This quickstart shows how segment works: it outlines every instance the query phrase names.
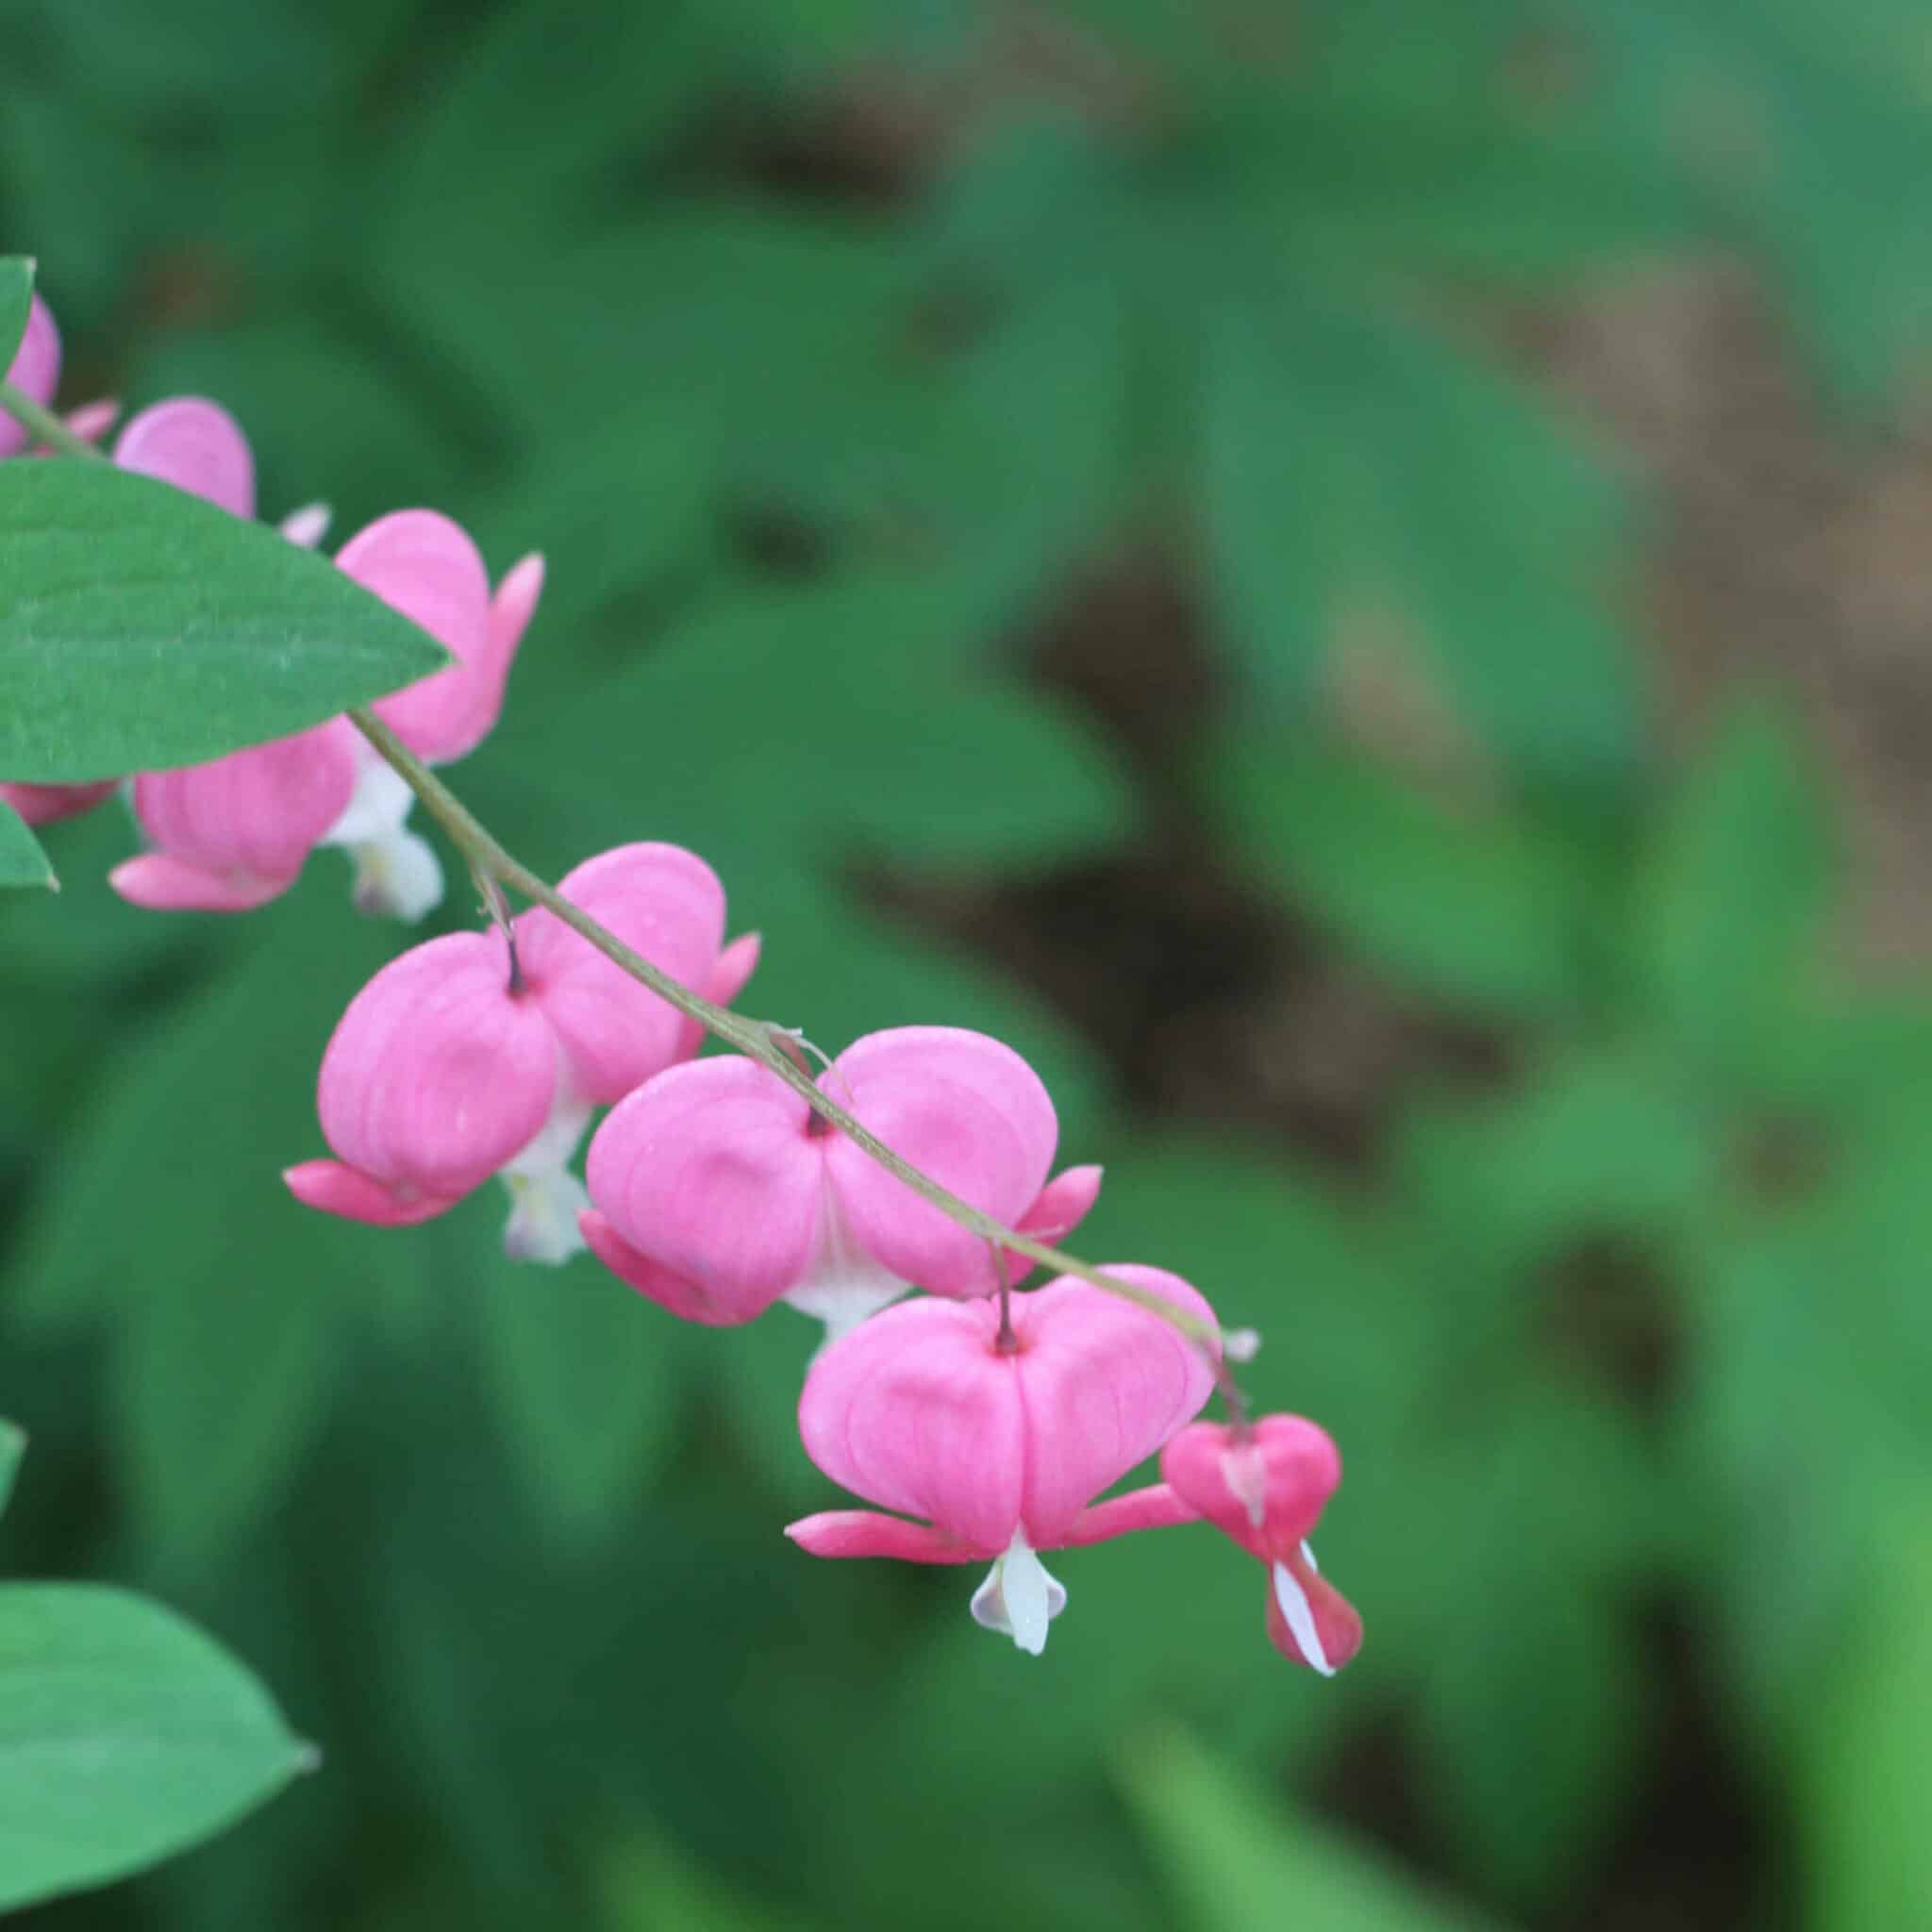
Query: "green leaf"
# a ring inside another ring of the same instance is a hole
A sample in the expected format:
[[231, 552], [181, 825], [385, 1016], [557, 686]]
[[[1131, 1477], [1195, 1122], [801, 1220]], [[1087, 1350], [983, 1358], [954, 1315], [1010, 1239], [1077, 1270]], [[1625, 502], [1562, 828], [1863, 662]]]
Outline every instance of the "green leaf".
[[0, 888], [35, 887], [58, 890], [58, 882], [50, 862], [34, 835], [11, 806], [0, 799]]
[[1183, 1733], [1171, 1730], [1144, 1740], [1121, 1761], [1118, 1781], [1189, 1932], [1264, 1932], [1264, 1928], [1292, 1926], [1294, 1932], [1472, 1932], [1493, 1922], [1391, 1872], [1384, 1856], [1282, 1803], [1274, 1802], [1213, 1760]]
[[1438, 796], [1362, 758], [1325, 753], [1302, 736], [1253, 726], [1218, 744], [1209, 776], [1223, 792], [1226, 824], [1251, 868], [1285, 892], [1333, 936], [1404, 986], [1444, 998], [1507, 1012], [1545, 1014], [1573, 1009], [1582, 993], [1583, 949], [1591, 884], [1585, 858], [1531, 818], [1487, 804], [1462, 806]]
[[1880, 1541], [1884, 1558], [1871, 1567], [1866, 1601], [1824, 1669], [1814, 1656], [1806, 1696], [1796, 1707], [1799, 1734], [1786, 1758], [1802, 1797], [1796, 1813], [1806, 1832], [1807, 1922], [1838, 1932], [1884, 1932], [1922, 1921], [1932, 1893], [1932, 1837], [1925, 1832], [1923, 1800], [1924, 1740], [1932, 1723], [1932, 1499], [1921, 1473], [1882, 1500]]
[[1447, 1633], [1420, 1707], [1417, 1738], [1423, 1790], [1459, 1864], [1521, 1907], [1550, 1907], [1565, 1896], [1613, 1829], [1637, 1772], [1644, 1729], [1646, 1677], [1634, 1647], [1599, 1601], [1542, 1564], [1514, 1566], [1507, 1578], [1492, 1576], [1488, 1616]]
[[493, 1215], [472, 1214], [466, 1235], [489, 1223], [487, 1238], [500, 1252], [458, 1274], [481, 1288], [481, 1341], [486, 1379], [543, 1518], [565, 1538], [591, 1539], [608, 1531], [653, 1480], [678, 1437], [691, 1333], [586, 1258], [560, 1270], [513, 1265], [502, 1257]]
[[159, 481], [80, 459], [0, 466], [0, 578], [8, 588], [0, 617], [0, 771], [27, 781], [76, 781], [197, 761], [293, 732], [428, 675], [449, 662], [448, 655], [414, 625], [317, 557], [288, 542], [270, 527], [240, 520]]
[[1695, 1060], [1733, 1070], [1774, 1039], [1819, 953], [1833, 887], [1831, 837], [1822, 788], [1807, 765], [1793, 723], [1779, 710], [1760, 702], [1734, 709], [1701, 760], [1685, 775], [1664, 814], [1640, 874], [1634, 936], [1638, 987], [1656, 1018]]
[[1891, 187], [1922, 169], [1930, 125], [1923, 79], [1924, 18], [1907, 0], [1867, 0], [1827, 11], [1801, 0], [1771, 0], [1757, 8], [1684, 8], [1670, 0], [1631, 0], [1628, 5], [1577, 8], [1626, 147], [1667, 145], [1677, 167], [1727, 219], [1739, 241], [1774, 267], [1821, 368], [1845, 399], [1876, 416], [1932, 348], [1932, 272], [1917, 243], [1915, 210]]
[[261, 1685], [214, 1642], [159, 1606], [114, 1590], [84, 1585], [16, 1584], [0, 1587], [0, 1910], [126, 1875], [221, 1831], [314, 1762], [313, 1751], [290, 1733]]
[[62, 1158], [32, 1206], [7, 1315], [27, 1328], [65, 1332], [98, 1320], [110, 1337], [116, 1462], [139, 1527], [178, 1567], [200, 1566], [281, 1489], [319, 1423], [348, 1321], [434, 1244], [434, 1233], [377, 1231], [302, 1209], [280, 1182], [281, 1167], [323, 1150], [313, 1110], [316, 1071], [330, 1030], [353, 993], [391, 948], [391, 935], [344, 915], [338, 869], [230, 934], [255, 941], [118, 1056], [113, 1074], [62, 1127]]
[[1715, 1569], [1737, 1673], [1774, 1724], [1799, 1720], [1815, 1694], [1819, 1657], [1840, 1641], [1872, 1564], [1889, 1560], [1887, 1511], [1898, 1484], [1913, 1481], [1932, 1459], [1932, 1417], [1924, 1397], [1932, 1368], [1932, 1300], [1925, 1295], [1923, 1257], [1932, 1241], [1932, 1199], [1922, 1182], [1932, 1152], [1932, 1110], [1922, 1087], [1892, 1112], [1857, 1124], [1834, 1150], [1831, 1169], [1777, 1208], [1721, 1224], [1701, 1261], [1694, 1357], [1682, 1434], [1705, 1481], [1704, 1516], [1724, 1529], [1699, 1545]]
[[[1072, 709], [997, 678], [939, 644], [953, 635], [959, 584], [950, 573], [847, 572], [808, 586], [732, 586], [654, 649], [595, 682], [577, 678], [549, 705], [534, 699], [520, 715], [523, 768], [541, 772], [557, 760], [607, 774], [594, 792], [530, 785], [488, 817], [540, 826], [567, 855], [606, 835], [615, 813], [705, 853], [732, 889], [735, 917], [787, 933], [774, 966], [792, 943], [813, 943], [803, 921], [780, 928], [770, 908], [790, 903], [802, 870], [825, 879], [840, 861], [874, 856], [898, 863], [1043, 865], [1103, 843], [1131, 820], [1132, 800], [1115, 758]], [[678, 720], [639, 759], [637, 720]], [[834, 930], [824, 939], [857, 956], [860, 942]]]
[[0, 257], [0, 376], [4, 375], [10, 366], [23, 340], [30, 310], [35, 263], [31, 258], [13, 256]]
[[1478, 1102], [1420, 1106], [1407, 1112], [1397, 1129], [1392, 1154], [1395, 1180], [1439, 1241], [1471, 1257], [1481, 1274], [1507, 1294], [1516, 1291], [1521, 1271], [1545, 1263], [1579, 1239], [1606, 1235], [1646, 1241], [1688, 1224], [1722, 1192], [1724, 1146], [1718, 1126], [1669, 1058], [1628, 1047], [1607, 1047], [1551, 1058], [1507, 1094]]
[[1624, 518], [1605, 466], [1522, 388], [1450, 342], [1300, 286], [1205, 308], [1201, 500], [1220, 615], [1229, 641], [1268, 688], [1304, 705], [1338, 686], [1366, 687], [1427, 750], [1491, 753], [1507, 766], [1576, 780], [1619, 775], [1638, 742], [1637, 691], [1628, 645], [1609, 613]]
[[1644, 1680], [1624, 1624], [1624, 1599], [1655, 1575], [1675, 1491], [1635, 1418], [1580, 1376], [1476, 1359], [1446, 1374], [1428, 1420], [1420, 1417], [1403, 1462], [1407, 1474], [1407, 1591], [1393, 1578], [1383, 1633], [1422, 1665], [1418, 1745], [1426, 1768], [1419, 1786], [1443, 1847], [1488, 1890], [1524, 1905], [1548, 1904], [1606, 1844], [1635, 1780], [1647, 1730]]
[[26, 1434], [12, 1423], [0, 1419], [0, 1513], [4, 1513], [27, 1441]]
[[670, 1924], [694, 1932], [804, 1932], [808, 1922], [794, 1913], [742, 1896], [658, 1832], [630, 1833], [598, 1861], [597, 1889], [603, 1910], [598, 1923], [611, 1932], [658, 1932]]

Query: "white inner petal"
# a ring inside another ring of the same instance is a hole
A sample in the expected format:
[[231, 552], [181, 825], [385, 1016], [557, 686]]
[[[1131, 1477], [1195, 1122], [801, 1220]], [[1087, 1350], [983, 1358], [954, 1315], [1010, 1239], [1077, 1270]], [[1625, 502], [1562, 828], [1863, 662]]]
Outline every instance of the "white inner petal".
[[1324, 1677], [1332, 1677], [1336, 1673], [1328, 1662], [1317, 1630], [1311, 1605], [1306, 1591], [1285, 1564], [1277, 1561], [1271, 1567], [1276, 1602], [1305, 1660]]
[[1064, 1587], [1048, 1573], [1020, 1529], [1016, 1531], [1008, 1550], [995, 1561], [971, 1601], [972, 1615], [979, 1624], [1010, 1637], [1018, 1647], [1036, 1657], [1044, 1651], [1050, 1621], [1063, 1610], [1068, 1597]]
[[823, 1347], [836, 1341], [907, 1291], [907, 1283], [877, 1269], [860, 1270], [845, 1276], [818, 1273], [782, 1297], [791, 1307], [825, 1324]]
[[505, 1251], [512, 1258], [558, 1265], [585, 1247], [577, 1216], [591, 1205], [586, 1189], [569, 1168], [592, 1109], [572, 1092], [559, 1073], [558, 1097], [548, 1121], [536, 1137], [500, 1173], [510, 1197], [511, 1210], [504, 1236]]
[[332, 519], [331, 508], [325, 503], [315, 502], [299, 508], [282, 520], [279, 528], [283, 537], [299, 548], [315, 549], [325, 535]]
[[358, 780], [349, 804], [320, 842], [347, 850], [356, 867], [351, 894], [358, 910], [370, 915], [393, 917], [414, 924], [441, 903], [443, 891], [442, 869], [431, 845], [405, 827], [414, 798], [406, 781], [368, 746], [358, 741]]
[[889, 1272], [863, 1251], [849, 1233], [828, 1174], [824, 1184], [824, 1203], [818, 1249], [805, 1277], [782, 1298], [792, 1307], [825, 1324], [824, 1345], [828, 1345], [908, 1291], [910, 1284]]

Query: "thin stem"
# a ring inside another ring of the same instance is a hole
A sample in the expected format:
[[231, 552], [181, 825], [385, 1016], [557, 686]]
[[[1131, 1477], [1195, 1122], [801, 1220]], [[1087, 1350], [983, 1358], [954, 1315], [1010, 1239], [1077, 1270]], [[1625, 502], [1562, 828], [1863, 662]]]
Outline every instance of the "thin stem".
[[475, 870], [486, 873], [525, 899], [541, 906], [637, 980], [724, 1042], [769, 1070], [877, 1163], [950, 1219], [975, 1236], [1130, 1302], [1165, 1321], [1221, 1361], [1222, 1330], [1176, 1307], [1165, 1299], [1013, 1228], [972, 1206], [914, 1167], [878, 1139], [774, 1044], [766, 1024], [747, 1020], [681, 985], [601, 925], [510, 855], [380, 718], [363, 707], [346, 714], [378, 754], [399, 774]]
[[29, 431], [37, 442], [71, 455], [104, 459], [104, 453], [71, 430], [59, 417], [37, 403], [10, 383], [0, 379], [0, 407]]
[[999, 1324], [995, 1341], [996, 1352], [1003, 1354], [1016, 1353], [1018, 1349], [1018, 1340], [1011, 1322], [1010, 1287], [1005, 1250], [996, 1242], [991, 1244], [998, 1283]]

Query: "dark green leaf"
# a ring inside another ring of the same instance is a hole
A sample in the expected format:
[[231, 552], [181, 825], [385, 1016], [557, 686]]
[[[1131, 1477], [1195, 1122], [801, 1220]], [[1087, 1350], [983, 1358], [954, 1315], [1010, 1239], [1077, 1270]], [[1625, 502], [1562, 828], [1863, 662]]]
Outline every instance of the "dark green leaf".
[[449, 657], [421, 630], [319, 558], [283, 541], [273, 528], [238, 520], [182, 491], [105, 463], [67, 460], [0, 465], [0, 576], [8, 594], [0, 614], [0, 772], [29, 781], [77, 781], [195, 761], [288, 734], [435, 672]]
[[9, 368], [20, 346], [30, 312], [35, 263], [30, 257], [0, 256], [0, 376]]
[[1572, 1008], [1580, 995], [1584, 924], [1591, 884], [1584, 858], [1532, 820], [1488, 804], [1463, 805], [1431, 793], [1364, 758], [1326, 754], [1299, 734], [1256, 728], [1241, 732], [1217, 751], [1211, 775], [1224, 791], [1228, 825], [1254, 869], [1287, 892], [1332, 935], [1401, 984], [1441, 997], [1507, 1011], [1547, 1013]]
[[1723, 1181], [1719, 1128], [1666, 1059], [1627, 1048], [1575, 1053], [1540, 1066], [1523, 1085], [1497, 1100], [1414, 1108], [1401, 1123], [1394, 1144], [1394, 1169], [1400, 1186], [1440, 1241], [1469, 1256], [1498, 1291], [1512, 1292], [1518, 1272], [1549, 1260], [1581, 1239], [1606, 1235], [1645, 1241], [1685, 1225], [1720, 1196]]
[[[735, 920], [786, 935], [750, 997], [763, 1007], [799, 945], [847, 958], [854, 972], [881, 975], [865, 961], [871, 931], [812, 916], [839, 865], [870, 858], [892, 866], [1038, 866], [1103, 845], [1130, 819], [1131, 800], [1114, 758], [1069, 707], [1038, 699], [942, 647], [956, 634], [958, 582], [949, 574], [843, 574], [825, 583], [724, 594], [650, 653], [528, 705], [520, 718], [521, 773], [573, 766], [608, 774], [596, 790], [509, 781], [485, 816], [534, 828], [562, 862], [608, 841], [612, 822], [641, 824], [707, 855], [731, 889]], [[653, 735], [650, 758], [638, 758], [639, 730], [674, 717], [679, 728]], [[787, 1023], [824, 1028], [823, 1012], [792, 1009]]]
[[1929, 124], [1922, 79], [1923, 21], [1908, 0], [1859, 0], [1857, 6], [1822, 10], [1804, 0], [1774, 0], [1757, 8], [1684, 8], [1670, 0], [1631, 0], [1631, 4], [1581, 8], [1578, 20], [1598, 49], [1607, 105], [1626, 147], [1661, 143], [1749, 246], [1774, 265], [1821, 366], [1844, 398], [1875, 414], [1914, 373], [1932, 342], [1932, 271], [1916, 242], [1914, 209], [1891, 189], [1923, 169]]
[[1292, 1926], [1295, 1932], [1472, 1932], [1491, 1923], [1473, 1910], [1395, 1875], [1377, 1853], [1244, 1783], [1177, 1730], [1143, 1739], [1121, 1763], [1120, 1783], [1189, 1932], [1261, 1932], [1261, 1927]]
[[1805, 1864], [1808, 1923], [1841, 1932], [1882, 1932], [1917, 1922], [1932, 1895], [1932, 1837], [1924, 1830], [1921, 1773], [1925, 1735], [1932, 1724], [1932, 1503], [1920, 1470], [1913, 1480], [1877, 1499], [1882, 1560], [1871, 1566], [1868, 1589], [1843, 1642], [1833, 1647], [1824, 1668], [1813, 1657], [1807, 1692], [1794, 1712], [1801, 1729], [1790, 1760], [1809, 1829]]
[[0, 1588], [0, 1910], [123, 1876], [224, 1829], [313, 1762], [313, 1752], [289, 1732], [263, 1687], [213, 1642], [163, 1607], [117, 1591], [82, 1585], [10, 1584]]
[[[485, 1371], [510, 1444], [523, 1466], [542, 1517], [568, 1538], [592, 1538], [605, 1532], [651, 1483], [678, 1436], [691, 1334], [587, 1258], [560, 1270], [508, 1263], [499, 1253], [462, 1272], [481, 1291], [479, 1320]], [[498, 1247], [494, 1218], [477, 1214], [466, 1234], [491, 1224], [486, 1238]]]
[[626, 1838], [599, 1863], [598, 1890], [605, 1910], [599, 1922], [610, 1932], [658, 1932], [669, 1924], [693, 1932], [804, 1932], [807, 1923], [797, 1915], [740, 1895], [658, 1833], [640, 1833]]
[[1574, 1884], [1582, 1865], [1604, 1845], [1638, 1768], [1646, 1684], [1639, 1657], [1601, 1603], [1541, 1564], [1514, 1564], [1506, 1576], [1488, 1574], [1488, 1616], [1444, 1631], [1438, 1666], [1429, 1678], [1419, 1714], [1418, 1747], [1430, 1807], [1462, 1867], [1520, 1907], [1546, 1906]]
[[0, 888], [35, 887], [58, 890], [58, 881], [48, 859], [34, 835], [11, 806], [0, 799]]
[[1807, 973], [1818, 965], [1832, 887], [1831, 837], [1824, 801], [1790, 720], [1765, 704], [1734, 710], [1699, 763], [1685, 776], [1657, 830], [1640, 880], [1635, 943], [1641, 990], [1679, 1045], [1698, 1060], [1735, 1069], [1778, 1029]]
[[[349, 920], [338, 898], [340, 874], [250, 923], [255, 945], [206, 982], [131, 1051], [63, 1135], [63, 1155], [25, 1232], [23, 1265], [8, 1314], [31, 1328], [64, 1330], [100, 1319], [112, 1338], [120, 1472], [140, 1525], [174, 1563], [200, 1564], [279, 1490], [317, 1425], [347, 1319], [419, 1261], [434, 1232], [379, 1231], [305, 1211], [280, 1183], [281, 1167], [324, 1151], [313, 1110], [316, 1069], [334, 1021], [390, 946], [389, 934]], [[102, 1204], [139, 1204], [137, 1210], [106, 1212]]]
[[0, 1418], [0, 1513], [4, 1513], [27, 1441], [25, 1432], [11, 1423]]
[[1307, 704], [1322, 693], [1355, 693], [1426, 753], [1466, 758], [1477, 752], [1572, 781], [1614, 775], [1632, 755], [1637, 726], [1636, 689], [1625, 641], [1609, 615], [1621, 506], [1602, 465], [1524, 391], [1456, 345], [1297, 288], [1208, 308], [1204, 340], [1203, 510], [1221, 615], [1231, 642], [1273, 690]]

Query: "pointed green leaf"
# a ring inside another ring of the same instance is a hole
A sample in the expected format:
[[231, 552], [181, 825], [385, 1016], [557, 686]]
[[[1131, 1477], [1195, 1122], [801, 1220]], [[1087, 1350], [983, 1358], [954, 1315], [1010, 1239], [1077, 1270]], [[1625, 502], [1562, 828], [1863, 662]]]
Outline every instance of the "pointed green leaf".
[[58, 889], [58, 882], [49, 860], [34, 835], [11, 806], [0, 800], [0, 888], [25, 887]]
[[166, 1608], [116, 1590], [76, 1584], [13, 1584], [0, 1587], [0, 1910], [131, 1874], [222, 1830], [312, 1763], [312, 1750], [290, 1733], [264, 1688], [221, 1648]]
[[9, 368], [23, 339], [30, 309], [35, 264], [30, 258], [15, 256], [0, 257], [0, 375]]
[[76, 781], [195, 761], [289, 734], [435, 672], [450, 658], [425, 633], [319, 558], [286, 541], [272, 527], [242, 521], [156, 480], [81, 459], [0, 465], [0, 773], [27, 781]]

